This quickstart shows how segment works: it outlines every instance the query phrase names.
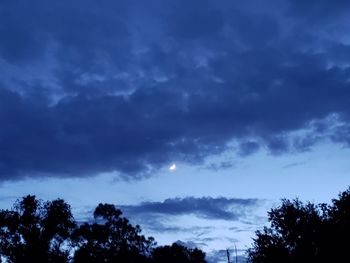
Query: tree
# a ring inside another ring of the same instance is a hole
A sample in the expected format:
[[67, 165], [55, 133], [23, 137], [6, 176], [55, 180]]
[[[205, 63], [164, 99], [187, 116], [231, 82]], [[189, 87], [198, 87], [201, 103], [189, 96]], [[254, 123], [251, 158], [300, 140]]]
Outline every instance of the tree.
[[86, 263], [115, 262], [123, 262], [134, 263], [149, 262], [149, 256], [155, 243], [153, 238], [146, 239], [141, 233], [141, 230], [139, 226], [132, 226], [127, 219], [121, 216], [122, 212], [113, 205], [107, 204], [99, 204], [94, 213], [95, 222], [91, 224], [89, 223], [84, 223], [74, 232], [73, 237], [78, 248], [74, 255], [74, 263], [78, 263], [82, 262]]
[[29, 262], [44, 263], [66, 263], [70, 262], [79, 263], [114, 263], [118, 262], [127, 263], [205, 263], [205, 254], [200, 250], [187, 248], [177, 244], [171, 246], [155, 247], [156, 243], [152, 237], [148, 238], [142, 235], [140, 225], [133, 226], [127, 219], [122, 216], [122, 212], [113, 205], [109, 204], [99, 204], [94, 211], [94, 222], [85, 222], [77, 226], [71, 212], [70, 206], [61, 199], [44, 202], [33, 196], [28, 195], [15, 203], [13, 210], [0, 210], [0, 263], [3, 259], [9, 263], [25, 263]]
[[291, 201], [286, 199], [282, 200], [282, 205], [268, 212], [268, 218], [272, 227], [266, 227], [261, 231], [257, 231], [252, 248], [248, 250], [248, 255], [249, 261], [254, 263], [279, 262], [350, 262], [350, 253], [348, 252], [350, 248], [350, 189], [339, 195], [338, 199], [333, 199], [331, 205], [321, 204], [314, 204], [309, 202], [305, 204], [298, 200]]
[[200, 250], [196, 248], [194, 249], [190, 249], [176, 243], [174, 243], [170, 246], [164, 246], [155, 248], [152, 253], [153, 262], [156, 263], [206, 263], [205, 258], [205, 253], [204, 253]]
[[0, 251], [1, 257], [5, 258], [7, 262], [21, 263], [24, 262], [42, 262], [63, 263], [68, 261], [69, 255], [68, 244], [71, 233], [75, 226], [75, 223], [71, 211], [70, 206], [61, 199], [43, 203], [34, 196], [29, 195], [16, 202], [13, 210], [0, 210]]

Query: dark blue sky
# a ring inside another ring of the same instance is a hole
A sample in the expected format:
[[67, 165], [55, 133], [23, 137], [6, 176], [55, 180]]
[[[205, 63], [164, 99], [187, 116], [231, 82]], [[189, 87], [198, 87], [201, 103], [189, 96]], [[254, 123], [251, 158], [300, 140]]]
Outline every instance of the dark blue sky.
[[[296, 179], [301, 185], [318, 179], [315, 174], [332, 173], [332, 177], [323, 178], [324, 186], [334, 184], [332, 189], [325, 197], [347, 188], [346, 176], [350, 167], [346, 165], [350, 142], [350, 1], [308, 0], [265, 1], [155, 0], [146, 1], [136, 0], [101, 1], [91, 0], [61, 1], [45, 0], [19, 1], [0, 0], [0, 180], [4, 188], [11, 185], [3, 199], [19, 197], [24, 191], [42, 193], [32, 182], [45, 182], [52, 196], [68, 197], [62, 189], [55, 187], [53, 182], [67, 182], [72, 189], [99, 180], [112, 180], [117, 186], [127, 188], [121, 201], [110, 195], [104, 199], [119, 204], [137, 218], [158, 212], [167, 216], [188, 214], [207, 220], [242, 221], [240, 216], [228, 209], [238, 205], [241, 212], [261, 204], [265, 194], [274, 189], [279, 193], [275, 196], [265, 195], [271, 199], [283, 197], [283, 180], [276, 176], [289, 169], [303, 174], [303, 180]], [[170, 191], [167, 197], [152, 188], [170, 189], [171, 176], [181, 184], [193, 184], [185, 191]], [[168, 174], [167, 167], [174, 162], [183, 166], [182, 172]], [[211, 189], [223, 184], [227, 184], [242, 191], [228, 193], [228, 189]], [[261, 187], [243, 183], [249, 174]], [[91, 205], [93, 198], [85, 198], [76, 197], [82, 205]], [[319, 193], [314, 197], [303, 191], [295, 193], [308, 198], [323, 198]], [[195, 180], [203, 180], [203, 186]]]

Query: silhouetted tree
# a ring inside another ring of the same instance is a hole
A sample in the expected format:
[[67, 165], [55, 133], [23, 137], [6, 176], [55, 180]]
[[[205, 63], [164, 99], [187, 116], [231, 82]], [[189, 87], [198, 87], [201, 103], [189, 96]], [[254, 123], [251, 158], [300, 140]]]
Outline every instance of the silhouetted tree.
[[99, 204], [94, 211], [94, 222], [86, 222], [77, 227], [71, 212], [70, 206], [61, 199], [45, 202], [40, 201], [34, 196], [28, 195], [15, 203], [13, 210], [0, 210], [0, 263], [3, 259], [9, 263], [66, 263], [70, 262], [79, 263], [167, 263], [175, 262], [180, 263], [205, 263], [205, 255], [200, 249], [190, 249], [177, 244], [156, 248], [154, 238], [147, 238], [141, 235], [141, 229], [138, 225], [134, 226], [130, 224], [128, 220], [122, 216], [122, 212], [113, 205], [109, 204]]
[[30, 262], [43, 262], [62, 263], [67, 262], [69, 257], [68, 242], [72, 231], [75, 226], [74, 220], [72, 216], [70, 206], [61, 199], [43, 203], [34, 196], [29, 195], [16, 202], [13, 210], [0, 210], [0, 251], [1, 257], [5, 258], [7, 262], [19, 263]]
[[271, 210], [268, 214], [268, 218], [271, 224], [270, 228], [265, 227], [262, 231], [257, 231], [252, 248], [248, 250], [249, 261], [254, 263], [295, 262], [350, 262], [350, 189], [339, 195], [338, 199], [333, 199], [331, 205], [320, 204], [316, 205], [311, 203], [304, 204], [298, 200], [291, 201], [284, 199], [281, 206]]
[[200, 250], [196, 248], [194, 249], [190, 249], [176, 243], [174, 243], [170, 246], [164, 246], [155, 248], [152, 253], [153, 262], [156, 263], [206, 263], [205, 258], [205, 253], [204, 253]]
[[139, 226], [132, 226], [127, 219], [121, 216], [122, 212], [113, 205], [107, 204], [99, 204], [94, 213], [95, 222], [91, 224], [87, 223], [82, 224], [74, 233], [73, 236], [78, 248], [74, 255], [74, 263], [86, 263], [115, 262], [136, 263], [149, 262], [149, 257], [152, 249], [155, 244], [153, 237], [147, 239], [141, 234], [141, 230]]

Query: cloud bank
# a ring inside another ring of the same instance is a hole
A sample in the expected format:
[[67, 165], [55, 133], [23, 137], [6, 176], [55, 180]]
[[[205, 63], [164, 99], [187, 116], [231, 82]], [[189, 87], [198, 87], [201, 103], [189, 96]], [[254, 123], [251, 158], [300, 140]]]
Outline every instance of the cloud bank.
[[347, 1], [270, 1], [262, 5], [259, 1], [168, 1], [152, 0], [146, 4], [141, 1], [50, 1], [36, 0], [30, 1], [1, 1], [0, 51], [0, 180], [17, 180], [30, 176], [81, 177], [94, 175], [103, 172], [117, 171], [126, 179], [136, 179], [148, 176], [173, 159], [196, 164], [207, 157], [227, 150], [234, 141], [237, 146], [237, 154], [243, 157], [265, 148], [273, 154], [307, 150], [320, 140], [327, 139], [346, 146], [350, 145], [349, 27], [348, 18], [350, 7]]
[[206, 197], [199, 198], [191, 197], [187, 197], [185, 198], [171, 198], [167, 199], [162, 202], [145, 202], [138, 205], [126, 206], [120, 206], [120, 209], [132, 217], [139, 216], [143, 218], [147, 216], [159, 216], [163, 217], [172, 216], [178, 216], [191, 214], [202, 218], [216, 220], [224, 220], [235, 221], [243, 219], [246, 215], [246, 212], [253, 208], [258, 206], [261, 200], [255, 199], [242, 199], [218, 197], [220, 198]]

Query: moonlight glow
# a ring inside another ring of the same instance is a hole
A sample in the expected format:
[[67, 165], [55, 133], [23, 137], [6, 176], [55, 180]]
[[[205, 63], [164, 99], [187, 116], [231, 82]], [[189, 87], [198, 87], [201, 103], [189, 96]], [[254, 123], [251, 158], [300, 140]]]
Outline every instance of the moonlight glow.
[[170, 171], [175, 171], [176, 169], [176, 164], [172, 164], [169, 168]]

